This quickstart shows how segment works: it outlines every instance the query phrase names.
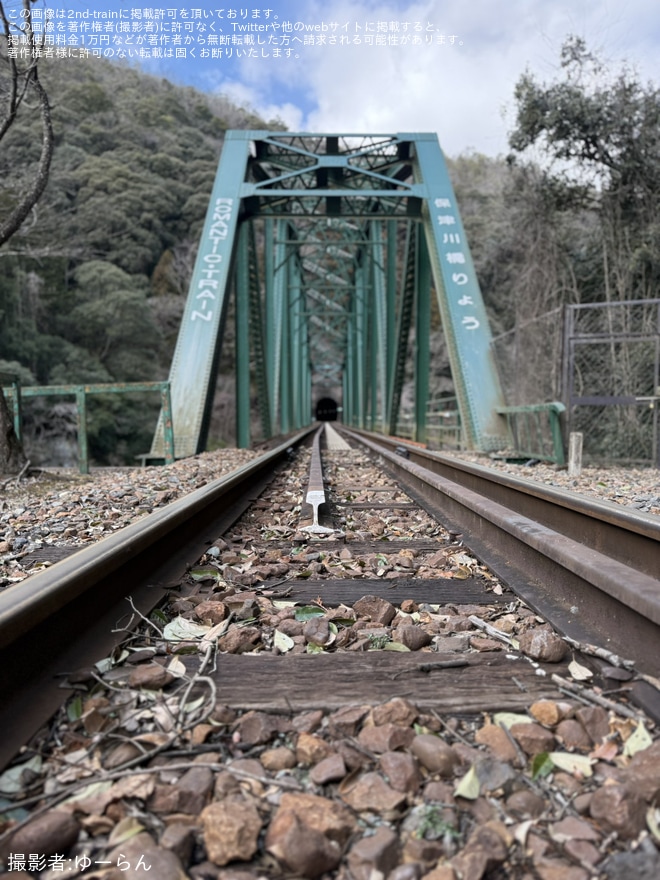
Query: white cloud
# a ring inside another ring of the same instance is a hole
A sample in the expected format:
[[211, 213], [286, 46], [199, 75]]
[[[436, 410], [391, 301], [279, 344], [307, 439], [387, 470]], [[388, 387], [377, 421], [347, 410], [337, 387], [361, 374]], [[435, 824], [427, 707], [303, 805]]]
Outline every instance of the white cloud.
[[287, 102], [279, 104], [265, 101], [257, 88], [242, 82], [226, 80], [214, 90], [228, 98], [239, 106], [254, 110], [266, 122], [276, 119], [280, 119], [290, 131], [300, 130], [303, 125], [303, 111], [293, 103]]
[[[629, 0], [624, 9], [614, 0], [602, 0], [597, 5], [589, 0], [511, 0], [507, 3], [473, 0], [469, 3], [429, 1], [415, 3], [330, 0], [321, 6], [314, 3], [297, 4], [295, 15], [302, 21], [348, 23], [351, 36], [368, 22], [422, 22], [424, 38], [427, 21], [447, 37], [457, 35], [463, 45], [375, 46], [315, 46], [301, 49], [299, 61], [268, 61], [257, 65], [245, 63], [240, 74], [241, 83], [223, 84], [222, 91], [241, 99], [268, 118], [279, 116], [293, 130], [378, 133], [436, 131], [446, 153], [453, 155], [471, 148], [493, 155], [507, 151], [506, 135], [513, 122], [513, 89], [518, 78], [528, 66], [541, 79], [551, 79], [559, 69], [559, 50], [568, 33], [579, 34], [616, 64], [625, 58], [636, 63], [643, 75], [654, 74], [660, 30], [656, 4], [645, 0]], [[287, 96], [280, 105], [277, 93]]]

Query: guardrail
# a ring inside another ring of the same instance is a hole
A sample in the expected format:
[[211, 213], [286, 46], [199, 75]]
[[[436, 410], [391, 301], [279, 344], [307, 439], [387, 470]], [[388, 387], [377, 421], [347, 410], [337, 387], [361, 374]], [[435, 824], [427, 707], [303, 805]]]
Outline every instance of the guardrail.
[[540, 404], [498, 407], [497, 412], [506, 417], [513, 447], [521, 457], [549, 461], [559, 465], [564, 465], [566, 461], [560, 418], [566, 407], [560, 401]]
[[[404, 412], [399, 414], [396, 427], [396, 435], [405, 439], [425, 442], [430, 448], [454, 450], [461, 450], [463, 446], [463, 439], [461, 422], [457, 399], [453, 397], [432, 398], [427, 404], [423, 436], [417, 436], [416, 421], [414, 414]], [[382, 417], [379, 421], [383, 423]]]
[[65, 385], [35, 386], [23, 386], [15, 379], [11, 386], [4, 387], [3, 392], [12, 405], [15, 431], [19, 439], [22, 439], [22, 399], [29, 397], [74, 396], [77, 404], [78, 430], [79, 472], [85, 474], [89, 473], [89, 454], [87, 430], [87, 396], [99, 394], [160, 391], [161, 397], [163, 433], [164, 441], [165, 463], [170, 464], [175, 461], [174, 439], [169, 381], [136, 383], [79, 384]]
[[[562, 402], [553, 401], [545, 403], [498, 407], [496, 412], [506, 418], [511, 448], [516, 457], [546, 461], [562, 466], [566, 464], [566, 457], [561, 418], [566, 408]], [[429, 448], [444, 450], [460, 450], [464, 448], [460, 412], [455, 398], [439, 398], [428, 402], [424, 438], [415, 437], [415, 417], [409, 413], [401, 414], [397, 421], [396, 436], [408, 440], [425, 440]]]

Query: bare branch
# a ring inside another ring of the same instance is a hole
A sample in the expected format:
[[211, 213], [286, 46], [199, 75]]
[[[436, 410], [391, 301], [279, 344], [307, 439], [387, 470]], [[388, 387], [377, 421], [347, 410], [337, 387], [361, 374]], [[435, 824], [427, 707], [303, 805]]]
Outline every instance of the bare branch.
[[[5, 136], [16, 120], [19, 107], [26, 95], [30, 92], [36, 96], [41, 116], [41, 153], [32, 184], [8, 216], [0, 222], [0, 247], [4, 244], [23, 224], [43, 193], [47, 184], [54, 147], [54, 136], [48, 96], [39, 79], [37, 59], [40, 55], [41, 41], [37, 39], [32, 26], [31, 0], [22, 0], [23, 14], [20, 27], [11, 24], [7, 16], [2, 0], [0, 0], [0, 19], [2, 23], [9, 79], [8, 94], [4, 114], [0, 123], [0, 140]], [[27, 54], [29, 63], [21, 69], [12, 51], [12, 42], [17, 35], [20, 39], [18, 50]]]

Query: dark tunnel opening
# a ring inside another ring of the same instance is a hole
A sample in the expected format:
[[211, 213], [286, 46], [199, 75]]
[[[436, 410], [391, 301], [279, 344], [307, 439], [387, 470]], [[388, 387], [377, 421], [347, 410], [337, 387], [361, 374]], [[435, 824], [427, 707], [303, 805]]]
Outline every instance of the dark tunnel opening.
[[323, 397], [317, 402], [315, 412], [317, 421], [337, 421], [338, 407], [337, 403], [333, 398], [327, 397]]

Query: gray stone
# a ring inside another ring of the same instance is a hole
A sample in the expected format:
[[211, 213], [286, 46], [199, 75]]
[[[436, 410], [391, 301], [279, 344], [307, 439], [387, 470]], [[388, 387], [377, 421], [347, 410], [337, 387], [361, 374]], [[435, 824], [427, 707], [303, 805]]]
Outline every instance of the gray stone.
[[363, 811], [369, 811], [384, 814], [388, 814], [397, 810], [406, 802], [406, 795], [396, 791], [384, 781], [380, 775], [374, 772], [369, 772], [361, 776], [353, 786], [341, 795], [348, 805], [358, 812]]
[[410, 746], [415, 737], [413, 729], [395, 724], [386, 723], [379, 726], [364, 727], [358, 737], [358, 742], [367, 749], [375, 753], [382, 753]]
[[396, 614], [395, 606], [386, 600], [376, 596], [369, 595], [363, 597], [353, 604], [354, 609], [360, 616], [368, 619], [376, 623], [386, 626], [392, 621]]
[[347, 775], [347, 769], [343, 757], [339, 754], [335, 753], [323, 759], [310, 770], [310, 778], [316, 785], [322, 785], [342, 779]]
[[627, 852], [617, 853], [608, 857], [599, 867], [606, 880], [655, 880], [660, 876], [660, 855], [652, 844], [647, 848], [642, 845], [639, 849], [633, 852]]
[[398, 836], [392, 829], [381, 826], [372, 836], [364, 837], [352, 846], [347, 857], [348, 866], [354, 880], [371, 880], [375, 872], [385, 875], [397, 865], [400, 846]]
[[288, 868], [304, 878], [315, 878], [337, 867], [342, 857], [342, 849], [338, 842], [327, 837], [320, 831], [305, 824], [293, 810], [279, 810], [271, 822], [266, 837], [266, 849]]
[[642, 797], [617, 783], [610, 785], [604, 785], [593, 794], [589, 808], [591, 817], [601, 826], [606, 833], [615, 832], [623, 839], [634, 839], [645, 826], [646, 805]]
[[412, 651], [416, 651], [430, 644], [432, 640], [432, 636], [420, 627], [413, 625], [401, 625], [395, 629], [392, 635], [393, 641], [401, 643]]
[[542, 628], [534, 628], [526, 631], [518, 636], [518, 640], [521, 652], [534, 659], [542, 662], [555, 663], [560, 662], [567, 653], [568, 648], [565, 642], [551, 630]]
[[421, 782], [421, 776], [415, 757], [405, 752], [389, 751], [382, 754], [379, 761], [381, 769], [388, 779], [390, 785], [397, 791], [409, 793], [414, 793], [419, 789]]

